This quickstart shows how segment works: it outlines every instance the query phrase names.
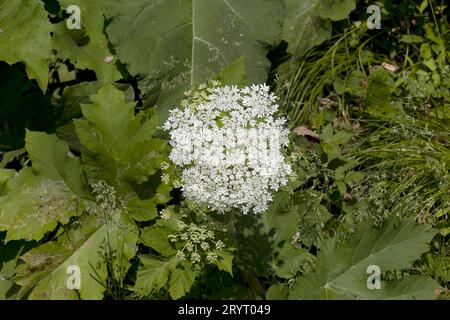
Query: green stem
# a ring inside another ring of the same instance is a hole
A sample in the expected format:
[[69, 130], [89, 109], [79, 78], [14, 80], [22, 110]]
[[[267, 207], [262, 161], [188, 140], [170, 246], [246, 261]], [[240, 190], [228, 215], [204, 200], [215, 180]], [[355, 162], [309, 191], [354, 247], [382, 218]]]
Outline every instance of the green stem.
[[236, 249], [238, 245], [235, 227], [235, 219], [234, 210], [230, 210], [226, 215], [226, 221], [227, 229], [229, 233], [232, 237], [234, 241], [234, 242]]

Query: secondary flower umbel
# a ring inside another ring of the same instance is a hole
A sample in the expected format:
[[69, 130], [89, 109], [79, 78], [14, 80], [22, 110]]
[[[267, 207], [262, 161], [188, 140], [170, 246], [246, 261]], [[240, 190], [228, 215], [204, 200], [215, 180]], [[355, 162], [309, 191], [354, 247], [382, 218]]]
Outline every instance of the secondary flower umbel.
[[181, 108], [172, 110], [169, 118], [163, 128], [170, 131], [172, 151], [169, 157], [175, 164], [182, 167], [181, 183], [184, 196], [194, 202], [207, 205], [211, 208], [223, 213], [234, 208], [239, 209], [245, 214], [252, 210], [255, 214], [266, 210], [268, 204], [272, 199], [272, 192], [285, 184], [291, 171], [290, 165], [286, 163], [282, 148], [288, 144], [288, 130], [284, 128], [285, 119], [275, 118], [274, 115], [278, 108], [275, 95], [271, 94], [267, 85], [253, 85], [249, 87], [239, 88], [232, 86], [219, 87], [215, 84], [211, 87], [201, 86], [198, 91], [189, 94], [182, 104]]

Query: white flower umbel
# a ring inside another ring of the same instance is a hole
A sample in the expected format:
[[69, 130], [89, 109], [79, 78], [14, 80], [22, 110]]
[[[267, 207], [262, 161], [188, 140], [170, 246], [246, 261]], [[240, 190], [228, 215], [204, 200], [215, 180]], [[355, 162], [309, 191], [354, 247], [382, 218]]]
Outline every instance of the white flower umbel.
[[211, 87], [202, 86], [195, 93], [189, 93], [179, 109], [173, 109], [163, 128], [170, 131], [172, 151], [169, 159], [182, 168], [181, 183], [185, 198], [199, 204], [205, 204], [214, 210], [223, 213], [235, 208], [246, 214], [250, 211], [257, 213], [266, 210], [268, 204], [272, 199], [272, 193], [287, 182], [287, 177], [291, 172], [291, 167], [285, 160], [283, 149], [288, 143], [288, 130], [284, 127], [285, 119], [273, 116], [278, 109], [275, 95], [269, 92], [269, 87], [265, 85], [253, 85], [249, 87], [239, 88], [232, 86], [219, 87], [215, 84]]

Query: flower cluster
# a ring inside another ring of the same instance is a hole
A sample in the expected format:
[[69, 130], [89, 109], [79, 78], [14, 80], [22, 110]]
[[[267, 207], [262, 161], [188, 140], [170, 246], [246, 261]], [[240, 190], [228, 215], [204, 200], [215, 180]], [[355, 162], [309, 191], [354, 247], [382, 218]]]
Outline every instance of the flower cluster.
[[120, 198], [116, 195], [116, 191], [114, 187], [110, 186], [106, 181], [100, 180], [96, 182], [90, 182], [89, 184], [92, 189], [92, 193], [95, 199], [95, 204], [91, 204], [87, 206], [87, 211], [91, 214], [102, 213], [107, 219], [111, 218], [114, 214], [122, 209], [123, 204]]
[[172, 110], [169, 118], [164, 125], [164, 129], [170, 131], [172, 151], [169, 158], [177, 165], [182, 167], [181, 184], [185, 198], [199, 204], [205, 204], [221, 213], [237, 208], [245, 214], [252, 210], [255, 214], [266, 210], [268, 204], [272, 199], [272, 192], [287, 183], [287, 177], [292, 171], [283, 154], [283, 147], [288, 144], [288, 130], [284, 128], [285, 119], [273, 116], [278, 109], [275, 95], [269, 92], [269, 87], [265, 85], [254, 85], [242, 88], [231, 86], [220, 87], [216, 84], [210, 87], [201, 86], [198, 91], [189, 94], [182, 103], [181, 108]]
[[169, 220], [171, 218], [172, 214], [170, 210], [165, 208], [160, 211], [160, 215], [161, 219], [165, 220]]
[[169, 235], [169, 240], [173, 242], [183, 241], [185, 244], [183, 248], [177, 252], [177, 259], [182, 260], [188, 259], [193, 263], [199, 263], [204, 255], [209, 263], [214, 263], [217, 259], [217, 255], [216, 250], [221, 251], [225, 246], [221, 240], [215, 240], [215, 236], [213, 231], [209, 230], [203, 226], [199, 226], [193, 223], [187, 224], [181, 221], [178, 221], [178, 227], [182, 233], [175, 235]]

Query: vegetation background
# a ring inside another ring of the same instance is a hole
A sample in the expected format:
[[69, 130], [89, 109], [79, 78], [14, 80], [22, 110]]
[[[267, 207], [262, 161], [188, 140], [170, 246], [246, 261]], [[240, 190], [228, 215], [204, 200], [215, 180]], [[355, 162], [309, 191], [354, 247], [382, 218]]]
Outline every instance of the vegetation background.
[[[127, 0], [0, 0], [0, 299], [448, 299], [450, 295], [450, 257], [449, 180], [450, 42], [449, 8], [446, 0], [365, 1], [355, 0]], [[267, 82], [279, 98], [280, 114], [286, 117], [293, 136], [287, 152], [297, 177], [275, 195], [268, 211], [260, 215], [216, 214], [183, 199], [177, 181], [177, 168], [170, 164], [167, 136], [161, 129], [170, 109], [180, 104], [184, 92], [214, 79], [225, 85], [244, 85]], [[371, 266], [378, 266], [381, 273], [381, 289], [370, 289], [370, 282]], [[176, 253], [191, 247], [201, 258], [179, 261]], [[377, 12], [368, 10], [372, 4], [380, 9], [380, 28], [369, 28]], [[67, 9], [74, 4], [80, 9], [80, 28], [69, 28], [76, 20], [76, 11]], [[207, 259], [207, 252], [214, 252], [218, 258], [212, 262]], [[79, 284], [73, 277], [72, 271], [81, 275]]]

